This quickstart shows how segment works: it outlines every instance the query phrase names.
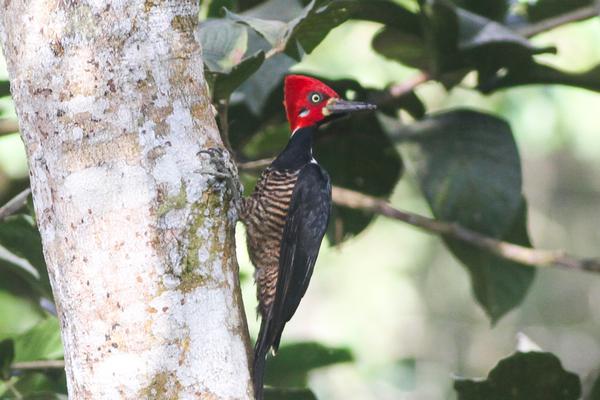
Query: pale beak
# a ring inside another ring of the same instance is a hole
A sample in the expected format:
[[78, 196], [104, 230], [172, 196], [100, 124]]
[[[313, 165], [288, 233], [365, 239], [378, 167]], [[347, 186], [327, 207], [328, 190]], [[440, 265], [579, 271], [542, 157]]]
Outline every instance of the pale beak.
[[342, 99], [332, 98], [324, 108], [324, 114], [328, 115], [343, 114], [351, 113], [361, 111], [376, 110], [377, 106], [376, 105], [363, 102], [347, 101]]

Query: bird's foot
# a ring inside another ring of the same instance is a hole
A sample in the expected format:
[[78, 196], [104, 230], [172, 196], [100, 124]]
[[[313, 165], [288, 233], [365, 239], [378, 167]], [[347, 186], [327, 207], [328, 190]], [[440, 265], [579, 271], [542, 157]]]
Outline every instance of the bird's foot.
[[212, 147], [198, 152], [197, 155], [202, 158], [206, 159], [206, 164], [204, 164], [203, 172], [214, 177], [218, 180], [225, 181], [232, 194], [235, 208], [239, 212], [241, 205], [241, 200], [243, 192], [243, 187], [239, 179], [237, 165], [227, 150], [223, 148], [216, 148]]

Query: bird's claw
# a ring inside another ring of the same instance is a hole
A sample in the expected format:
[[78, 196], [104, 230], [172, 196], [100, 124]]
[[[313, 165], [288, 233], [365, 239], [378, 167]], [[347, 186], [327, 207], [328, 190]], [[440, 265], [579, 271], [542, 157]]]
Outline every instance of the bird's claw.
[[233, 195], [235, 207], [239, 210], [243, 188], [239, 179], [237, 166], [227, 149], [210, 147], [212, 148], [200, 150], [196, 155], [200, 157], [207, 155], [208, 157], [208, 167], [203, 172], [221, 180], [225, 180]]

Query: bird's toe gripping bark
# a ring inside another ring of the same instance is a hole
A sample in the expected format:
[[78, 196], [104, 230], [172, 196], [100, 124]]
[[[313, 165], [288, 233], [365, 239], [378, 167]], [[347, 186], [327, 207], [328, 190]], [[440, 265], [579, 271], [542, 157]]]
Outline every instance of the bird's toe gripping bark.
[[214, 177], [216, 181], [225, 181], [226, 185], [231, 191], [235, 208], [239, 212], [241, 208], [241, 200], [243, 192], [243, 187], [240, 181], [237, 166], [230, 154], [225, 148], [209, 148], [208, 149], [199, 151], [197, 155], [204, 159], [203, 166], [201, 172]]

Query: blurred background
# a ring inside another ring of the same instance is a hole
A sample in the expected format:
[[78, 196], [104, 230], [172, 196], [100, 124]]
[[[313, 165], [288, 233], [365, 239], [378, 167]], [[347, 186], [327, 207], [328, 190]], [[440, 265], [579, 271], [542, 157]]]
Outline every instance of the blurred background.
[[[365, 231], [336, 248], [324, 243], [310, 288], [294, 319], [287, 326], [283, 342], [316, 341], [330, 346], [350, 349], [356, 360], [313, 371], [308, 382], [319, 399], [420, 399], [453, 399], [452, 380], [454, 376], [484, 376], [502, 358], [515, 351], [517, 334], [521, 332], [543, 349], [557, 354], [566, 368], [585, 378], [600, 366], [600, 276], [554, 269], [541, 269], [523, 304], [492, 326], [473, 298], [467, 274], [435, 237], [404, 224], [380, 217]], [[430, 112], [462, 105], [491, 112], [509, 120], [520, 149], [524, 174], [524, 190], [529, 203], [529, 228], [533, 242], [538, 248], [563, 249], [580, 256], [600, 256], [600, 95], [581, 89], [553, 86], [535, 86], [512, 89], [485, 96], [462, 86], [468, 86], [470, 77], [448, 93], [439, 83], [429, 82], [416, 90]], [[385, 59], [371, 49], [371, 39], [381, 26], [375, 23], [349, 21], [334, 29], [315, 51], [292, 69], [333, 79], [352, 78], [366, 86], [380, 88], [411, 77], [417, 72]], [[569, 25], [533, 39], [536, 44], [558, 46], [558, 54], [544, 61], [570, 71], [583, 71], [600, 62], [600, 22], [596, 19]], [[0, 205], [27, 186], [27, 162], [21, 141], [17, 133], [0, 137]], [[7, 282], [0, 282], [0, 338], [27, 331], [43, 317], [34, 305], [10, 291]], [[245, 250], [243, 226], [237, 226], [239, 268], [246, 277], [242, 286], [251, 335], [255, 338], [258, 328], [255, 313], [255, 291], [251, 276], [253, 270]], [[395, 207], [429, 215], [430, 211], [411, 176], [405, 175], [395, 189], [391, 201]], [[9, 98], [1, 98], [0, 118], [15, 118], [15, 111]], [[5, 64], [0, 55], [0, 80], [8, 79]]]

